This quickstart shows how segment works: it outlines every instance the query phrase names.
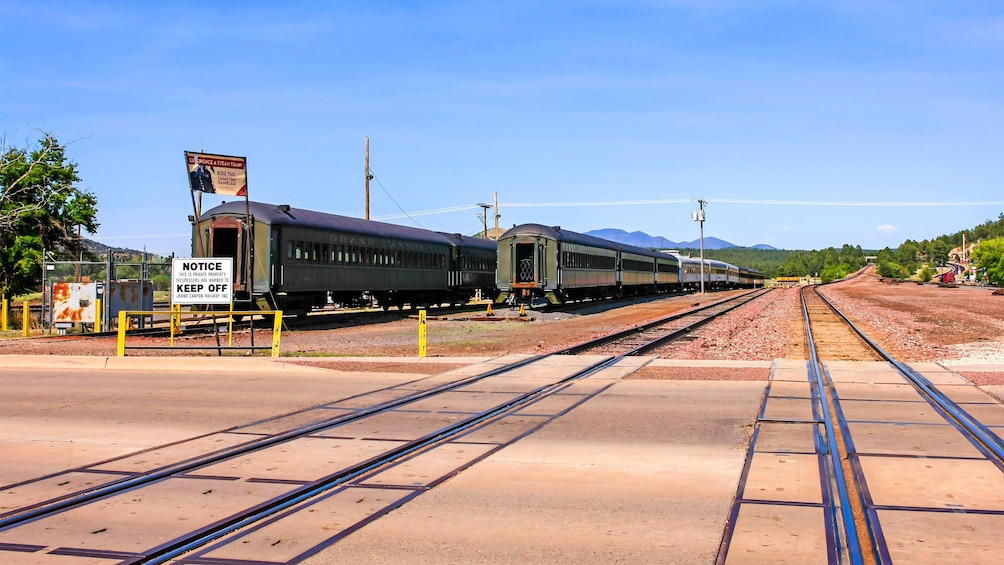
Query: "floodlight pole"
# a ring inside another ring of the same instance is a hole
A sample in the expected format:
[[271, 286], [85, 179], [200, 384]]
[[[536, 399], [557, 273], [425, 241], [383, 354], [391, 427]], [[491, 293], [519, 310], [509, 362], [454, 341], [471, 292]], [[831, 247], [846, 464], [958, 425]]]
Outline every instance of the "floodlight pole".
[[703, 296], [705, 292], [705, 276], [704, 253], [704, 240], [703, 225], [705, 218], [704, 208], [706, 201], [702, 199], [697, 199], [699, 206], [699, 210], [693, 212], [693, 217], [694, 221], [698, 221], [700, 225], [700, 292]]

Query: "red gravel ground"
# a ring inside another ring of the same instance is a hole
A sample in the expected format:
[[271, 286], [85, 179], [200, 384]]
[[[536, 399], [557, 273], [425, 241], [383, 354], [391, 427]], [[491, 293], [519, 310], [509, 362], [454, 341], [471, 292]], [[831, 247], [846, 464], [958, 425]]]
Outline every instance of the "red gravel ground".
[[[868, 274], [823, 288], [823, 293], [889, 352], [905, 361], [935, 361], [950, 364], [1004, 363], [1004, 296], [996, 296], [986, 287], [943, 288], [935, 284], [887, 283], [875, 275]], [[471, 321], [471, 314], [436, 317], [428, 322], [428, 356], [433, 357], [487, 356], [544, 353], [727, 297], [739, 291], [661, 298], [625, 307], [599, 306], [574, 313], [531, 313], [535, 321]], [[777, 289], [699, 330], [693, 340], [659, 352], [660, 357], [679, 360], [747, 360], [768, 361], [779, 358], [806, 359], [798, 289]], [[399, 370], [428, 373], [455, 367], [453, 363], [429, 365], [403, 361], [396, 369], [391, 365], [339, 361], [337, 357], [378, 356], [413, 358], [417, 356], [417, 320], [403, 319], [388, 322], [323, 330], [302, 330], [282, 332], [282, 356], [296, 358], [301, 362], [338, 369]], [[36, 339], [0, 338], [0, 354], [115, 355], [115, 339], [52, 338]], [[767, 378], [764, 370], [722, 368], [711, 373], [705, 370], [645, 371], [652, 378], [713, 378], [725, 380]], [[178, 342], [187, 346], [202, 345], [203, 350], [177, 352], [130, 350], [129, 355], [214, 355], [214, 339], [200, 338]], [[965, 376], [985, 384], [1002, 381], [998, 372], [972, 372]], [[495, 311], [497, 319], [516, 315], [504, 308]], [[256, 343], [266, 344], [271, 336], [264, 332], [256, 335]], [[129, 345], [167, 341], [130, 339]], [[248, 344], [248, 334], [240, 334], [235, 343]]]

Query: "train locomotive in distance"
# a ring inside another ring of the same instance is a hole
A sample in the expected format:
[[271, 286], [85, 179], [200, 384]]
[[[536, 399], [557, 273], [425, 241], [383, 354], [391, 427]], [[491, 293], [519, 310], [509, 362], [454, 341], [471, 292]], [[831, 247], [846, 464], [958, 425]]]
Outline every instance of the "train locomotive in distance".
[[[556, 305], [571, 301], [640, 295], [698, 289], [701, 285], [701, 259], [631, 246], [583, 234], [537, 224], [522, 224], [509, 230], [498, 239], [498, 258], [497, 283], [500, 293], [497, 301], [528, 304], [532, 306]], [[704, 280], [706, 289], [751, 288], [763, 285], [763, 274], [759, 271], [704, 259]]]
[[348, 306], [376, 303], [383, 308], [467, 303], [480, 291], [486, 297], [495, 296], [496, 243], [488, 240], [397, 225], [260, 202], [232, 201], [206, 211], [193, 226], [193, 257], [233, 257], [235, 302], [250, 302], [260, 309], [279, 309], [291, 314], [304, 315], [331, 302]]

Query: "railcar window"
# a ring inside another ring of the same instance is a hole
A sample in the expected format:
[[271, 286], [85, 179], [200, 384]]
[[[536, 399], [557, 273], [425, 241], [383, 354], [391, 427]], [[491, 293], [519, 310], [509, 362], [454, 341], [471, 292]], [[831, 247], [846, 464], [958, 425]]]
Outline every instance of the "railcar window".
[[611, 270], [615, 269], [616, 261], [615, 257], [609, 256], [593, 255], [584, 253], [572, 252], [564, 252], [564, 259], [565, 267], [574, 268]]
[[633, 271], [652, 272], [653, 268], [652, 263], [630, 259], [622, 259], [622, 270]]
[[303, 249], [303, 241], [295, 241], [294, 259], [298, 260], [302, 260], [304, 258]]
[[578, 252], [563, 252], [563, 258], [564, 266], [568, 268], [579, 269], [596, 269], [613, 270], [616, 264], [616, 258], [609, 256], [594, 255]]

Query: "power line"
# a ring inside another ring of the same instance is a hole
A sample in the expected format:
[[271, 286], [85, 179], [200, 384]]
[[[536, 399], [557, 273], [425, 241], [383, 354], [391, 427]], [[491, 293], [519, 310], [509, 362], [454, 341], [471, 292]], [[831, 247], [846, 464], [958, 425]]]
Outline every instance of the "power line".
[[[959, 207], [1004, 206], [1004, 201], [890, 201], [827, 201], [781, 200], [727, 199], [707, 198], [702, 200], [707, 203], [729, 204], [786, 206], [858, 207]], [[505, 203], [506, 207], [583, 207], [649, 205], [692, 203], [695, 199], [688, 198], [684, 199], [664, 199], [617, 201], [585, 201]], [[478, 209], [479, 204], [466, 204], [452, 207], [406, 213], [384, 216], [378, 219], [388, 219], [439, 214]]]

